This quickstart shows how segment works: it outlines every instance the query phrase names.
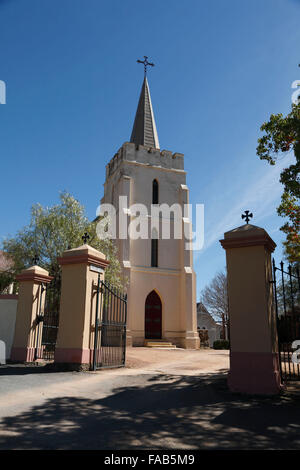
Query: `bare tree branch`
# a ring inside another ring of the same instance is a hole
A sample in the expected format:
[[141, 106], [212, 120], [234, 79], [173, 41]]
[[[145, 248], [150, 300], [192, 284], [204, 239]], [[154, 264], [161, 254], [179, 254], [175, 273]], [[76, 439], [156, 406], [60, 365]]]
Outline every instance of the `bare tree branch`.
[[225, 271], [219, 271], [212, 280], [210, 284], [204, 288], [201, 294], [201, 301], [215, 320], [222, 322], [224, 333], [226, 328], [228, 325], [228, 306], [227, 283], [227, 277]]

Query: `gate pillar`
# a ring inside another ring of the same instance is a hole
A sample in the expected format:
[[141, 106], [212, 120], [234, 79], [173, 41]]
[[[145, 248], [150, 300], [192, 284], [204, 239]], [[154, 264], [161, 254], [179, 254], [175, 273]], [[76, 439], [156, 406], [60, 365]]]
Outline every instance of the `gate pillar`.
[[11, 360], [21, 362], [33, 362], [35, 358], [35, 351], [36, 347], [40, 347], [41, 337], [38, 339], [38, 334], [39, 328], [37, 320], [37, 316], [43, 311], [45, 299], [43, 285], [48, 283], [53, 279], [46, 270], [38, 266], [33, 266], [21, 272], [16, 278], [19, 283], [19, 290], [16, 319], [14, 338], [11, 354]]
[[62, 276], [59, 325], [57, 343], [55, 351], [55, 363], [60, 365], [64, 368], [79, 370], [82, 369], [88, 369], [92, 358], [93, 350], [91, 338], [91, 330], [94, 326], [94, 319], [91, 314], [95, 313], [96, 289], [99, 272], [102, 280], [104, 276], [104, 271], [109, 263], [106, 259], [105, 255], [88, 245], [83, 245], [77, 248], [65, 251], [62, 257], [57, 260], [62, 268]]
[[219, 241], [226, 252], [230, 333], [230, 369], [228, 377], [228, 384], [231, 391], [254, 394], [278, 394], [281, 388], [276, 321], [276, 314], [273, 297], [271, 254], [277, 246], [264, 229], [247, 224], [225, 233], [224, 239]]

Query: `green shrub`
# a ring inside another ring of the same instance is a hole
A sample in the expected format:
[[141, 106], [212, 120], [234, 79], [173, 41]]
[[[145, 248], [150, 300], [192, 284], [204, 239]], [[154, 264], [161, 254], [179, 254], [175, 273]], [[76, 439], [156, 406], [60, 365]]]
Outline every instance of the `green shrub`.
[[215, 349], [227, 349], [225, 350], [229, 349], [230, 345], [229, 347], [229, 341], [227, 340], [216, 340], [215, 342], [214, 340], [213, 347]]

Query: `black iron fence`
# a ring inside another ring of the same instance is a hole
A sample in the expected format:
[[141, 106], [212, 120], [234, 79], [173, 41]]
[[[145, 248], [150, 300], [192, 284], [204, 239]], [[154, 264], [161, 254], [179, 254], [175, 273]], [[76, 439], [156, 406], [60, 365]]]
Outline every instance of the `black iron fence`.
[[127, 298], [127, 296], [112, 286], [107, 282], [101, 280], [99, 275], [95, 293], [96, 297], [95, 327], [93, 333], [94, 333], [93, 354], [91, 365], [92, 370], [108, 367], [121, 367], [125, 365], [126, 343]]
[[284, 263], [280, 262], [280, 267], [277, 267], [273, 259], [273, 281], [272, 279], [277, 319], [278, 345], [279, 352], [281, 375], [284, 382], [292, 380], [300, 380], [300, 366], [298, 358], [295, 352], [299, 347], [295, 342], [300, 340], [300, 285], [299, 266], [288, 265], [285, 269]]
[[[53, 361], [54, 357], [58, 331], [59, 319], [60, 288], [60, 279], [54, 279], [46, 286], [43, 284], [40, 285], [39, 301], [39, 313], [36, 320], [35, 337], [34, 336], [35, 346], [35, 360], [40, 359], [48, 361]], [[44, 303], [44, 307], [42, 307]]]

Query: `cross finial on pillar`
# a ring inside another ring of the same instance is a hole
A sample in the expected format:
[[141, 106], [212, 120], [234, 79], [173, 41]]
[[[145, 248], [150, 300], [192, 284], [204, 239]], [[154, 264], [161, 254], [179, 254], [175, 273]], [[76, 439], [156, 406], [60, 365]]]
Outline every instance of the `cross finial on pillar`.
[[88, 233], [86, 231], [82, 237], [82, 239], [84, 243], [85, 245], [90, 237]]
[[245, 214], [242, 214], [241, 217], [243, 219], [245, 219], [246, 224], [248, 224], [251, 217], [252, 219], [253, 215], [252, 212], [251, 214], [249, 210], [245, 210]]
[[137, 62], [143, 64], [144, 64], [144, 74], [145, 78], [147, 74], [147, 66], [153, 66], [156, 64], [148, 62], [148, 57], [146, 56], [144, 56], [144, 61], [138, 59]]
[[32, 259], [33, 264], [36, 265], [37, 265], [37, 264], [39, 261], [39, 257], [36, 253]]

